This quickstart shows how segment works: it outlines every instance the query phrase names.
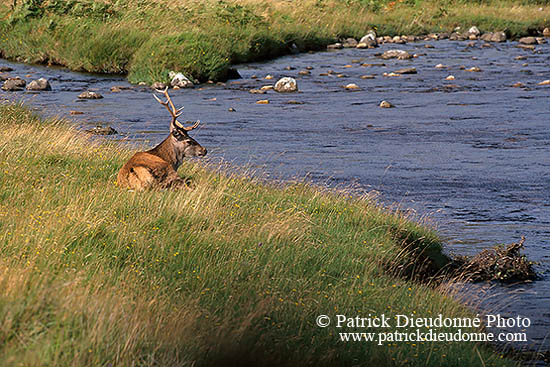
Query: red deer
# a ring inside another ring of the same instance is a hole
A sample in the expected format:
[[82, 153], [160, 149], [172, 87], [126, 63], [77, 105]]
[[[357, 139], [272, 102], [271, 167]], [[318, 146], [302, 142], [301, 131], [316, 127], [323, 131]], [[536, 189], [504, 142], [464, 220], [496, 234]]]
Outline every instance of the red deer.
[[153, 95], [157, 101], [167, 109], [172, 117], [169, 136], [158, 145], [150, 150], [134, 154], [126, 164], [120, 169], [117, 179], [117, 184], [122, 187], [125, 187], [137, 190], [142, 190], [152, 188], [162, 188], [160, 189], [188, 187], [186, 181], [177, 174], [177, 170], [185, 157], [205, 156], [208, 151], [188, 135], [188, 132], [198, 127], [200, 121], [197, 121], [193, 126], [186, 127], [180, 123], [177, 119], [181, 114], [182, 108], [176, 109], [166, 89], [163, 91], [156, 91], [165, 95], [166, 101], [164, 102], [155, 95]]

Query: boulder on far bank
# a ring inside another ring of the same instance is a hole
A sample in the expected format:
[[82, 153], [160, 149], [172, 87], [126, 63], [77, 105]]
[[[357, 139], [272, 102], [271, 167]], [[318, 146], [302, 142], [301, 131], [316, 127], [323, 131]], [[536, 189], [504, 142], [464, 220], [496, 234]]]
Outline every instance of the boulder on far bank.
[[535, 37], [523, 37], [519, 39], [520, 44], [531, 45], [537, 44], [537, 41]]
[[[450, 40], [459, 41], [463, 41], [470, 38], [470, 35], [468, 34], [462, 34], [457, 32], [453, 32], [449, 37]], [[475, 39], [479, 38], [479, 36], [475, 36]]]
[[481, 32], [479, 30], [476, 26], [472, 26], [468, 31], [468, 34], [471, 35], [480, 36]]
[[501, 32], [488, 32], [483, 34], [480, 38], [482, 40], [488, 42], [505, 42], [507, 38], [506, 34], [504, 32], [500, 31]]
[[399, 36], [394, 36], [392, 39], [392, 43], [399, 44], [405, 44], [407, 41], [401, 37]]
[[50, 84], [48, 80], [44, 78], [39, 78], [41, 79], [34, 80], [29, 83], [26, 88], [27, 90], [34, 91], [51, 91], [52, 89]]
[[373, 48], [378, 46], [378, 42], [377, 40], [376, 33], [372, 30], [362, 37], [356, 47], [357, 48]]
[[327, 46], [327, 50], [333, 50], [342, 49], [343, 47], [344, 46], [340, 43], [333, 43], [335, 44], [330, 44]]
[[505, 33], [501, 31], [497, 32], [495, 32], [491, 34], [490, 41], [493, 42], [505, 42], [507, 39], [507, 37]]
[[165, 83], [159, 82], [154, 82], [151, 86], [152, 89], [158, 90], [162, 91], [162, 90], [166, 89], [167, 85]]
[[171, 79], [170, 85], [173, 87], [184, 88], [192, 88], [194, 87], [194, 83], [182, 73], [177, 73], [173, 71], [172, 70], [169, 74], [169, 78]]
[[352, 48], [356, 47], [358, 43], [356, 39], [352, 38], [347, 38], [342, 42], [342, 46], [345, 48]]

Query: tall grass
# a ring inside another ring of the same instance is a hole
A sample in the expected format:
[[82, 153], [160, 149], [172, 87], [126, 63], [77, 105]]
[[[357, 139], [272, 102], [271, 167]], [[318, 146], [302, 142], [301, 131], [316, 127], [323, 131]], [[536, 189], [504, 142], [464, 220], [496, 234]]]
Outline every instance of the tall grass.
[[86, 1], [20, 0], [17, 7], [12, 8], [13, 0], [0, 0], [0, 52], [5, 57], [33, 63], [50, 63], [64, 65], [76, 70], [107, 73], [127, 73], [130, 82], [168, 81], [169, 70], [181, 71], [201, 81], [225, 79], [232, 64], [269, 58], [289, 53], [295, 44], [302, 51], [319, 49], [341, 37], [362, 37], [370, 28], [376, 28], [381, 35], [422, 34], [430, 32], [451, 31], [458, 26], [465, 28], [476, 25], [483, 31], [505, 30], [514, 37], [531, 33], [550, 25], [550, 7], [539, 8], [543, 2], [500, 0], [472, 2], [461, 1], [409, 0], [397, 1], [375, 0], [280, 0], [270, 1], [248, 0], [165, 1], [91, 0]]
[[470, 311], [434, 288], [397, 276], [396, 269], [415, 263], [414, 248], [440, 264], [445, 261], [437, 236], [431, 229], [410, 220], [398, 212], [388, 212], [367, 197], [352, 197], [343, 192], [331, 192], [303, 183], [283, 185], [260, 183], [244, 176], [227, 174], [195, 162], [184, 163], [181, 173], [192, 178], [196, 186], [193, 190], [133, 192], [118, 188], [114, 182], [118, 169], [133, 152], [121, 146], [96, 140], [92, 141], [58, 121], [44, 121], [19, 105], [1, 104], [0, 109], [0, 366], [128, 366], [297, 365], [334, 365], [499, 366], [514, 364], [475, 343], [398, 343], [379, 346], [371, 342], [340, 343], [335, 328], [321, 329], [314, 324], [318, 314], [389, 315], [414, 313], [427, 317], [441, 313], [447, 317], [471, 316]]

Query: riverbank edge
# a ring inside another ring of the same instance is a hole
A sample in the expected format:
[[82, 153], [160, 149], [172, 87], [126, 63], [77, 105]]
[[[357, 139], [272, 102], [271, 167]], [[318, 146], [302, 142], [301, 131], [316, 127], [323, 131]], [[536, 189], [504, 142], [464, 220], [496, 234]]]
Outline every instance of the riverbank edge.
[[[327, 46], [350, 37], [359, 40], [370, 30], [375, 30], [378, 37], [409, 35], [422, 39], [430, 34], [433, 40], [442, 34], [450, 35], [459, 27], [464, 34], [474, 25], [482, 32], [504, 32], [508, 39], [514, 40], [524, 36], [541, 36], [543, 29], [550, 26], [550, 9], [542, 10], [538, 16], [528, 20], [517, 19], [514, 14], [522, 9], [509, 2], [495, 3], [496, 14], [487, 14], [487, 6], [473, 4], [466, 8], [464, 4], [448, 4], [444, 7], [430, 2], [423, 2], [423, 8], [401, 7], [376, 14], [358, 6], [342, 5], [349, 19], [337, 19], [335, 24], [329, 24], [327, 19], [321, 18], [316, 22], [293, 23], [291, 28], [286, 17], [297, 18], [301, 16], [274, 12], [265, 19], [259, 15], [263, 8], [235, 5], [230, 15], [222, 14], [226, 23], [221, 24], [219, 9], [203, 10], [214, 19], [208, 29], [201, 23], [192, 30], [171, 31], [166, 35], [155, 34], [155, 17], [148, 26], [125, 19], [99, 19], [92, 17], [75, 17], [67, 15], [49, 14], [36, 18], [18, 18], [5, 7], [0, 9], [0, 56], [9, 60], [28, 63], [58, 65], [77, 71], [123, 74], [132, 84], [144, 83], [150, 85], [155, 82], [170, 83], [169, 71], [182, 72], [194, 82], [221, 81], [237, 77], [232, 67], [241, 63], [267, 60], [293, 53], [325, 50]], [[235, 9], [245, 14], [234, 23]], [[339, 8], [326, 10], [329, 15]], [[219, 32], [214, 32], [210, 29], [219, 27]]]
[[[308, 254], [307, 262], [322, 259], [317, 279], [309, 279], [306, 289], [294, 284], [279, 283], [258, 299], [249, 295], [248, 301], [265, 308], [260, 318], [277, 316], [296, 341], [303, 332], [304, 319], [291, 317], [283, 298], [302, 291], [317, 299], [323, 307], [305, 310], [310, 313], [345, 307], [346, 299], [362, 297], [357, 285], [366, 277], [372, 307], [383, 312], [387, 305], [408, 314], [412, 309], [416, 314], [445, 313], [446, 317], [474, 317], [470, 311], [438, 290], [413, 280], [407, 268], [411, 264], [417, 272], [428, 260], [440, 269], [447, 259], [435, 234], [430, 228], [412, 222], [398, 212], [389, 212], [373, 203], [369, 198], [351, 198], [344, 192], [332, 192], [307, 184], [266, 186], [247, 178], [209, 171], [194, 163], [185, 163], [183, 169], [198, 183], [195, 191], [131, 193], [112, 184], [118, 168], [133, 151], [116, 144], [91, 142], [85, 134], [77, 132], [62, 121], [43, 120], [24, 107], [3, 103], [0, 107], [3, 140], [1, 154], [12, 158], [3, 160], [0, 190], [0, 222], [6, 230], [1, 234], [2, 252], [0, 282], [11, 286], [2, 288], [0, 306], [0, 316], [12, 318], [3, 331], [6, 342], [1, 349], [2, 361], [28, 360], [47, 350], [40, 360], [46, 365], [53, 361], [61, 363], [64, 355], [84, 366], [107, 360], [127, 361], [137, 357], [134, 353], [156, 353], [156, 360], [169, 360], [170, 343], [155, 333], [135, 332], [141, 314], [156, 320], [152, 315], [181, 327], [172, 317], [174, 308], [197, 306], [196, 300], [177, 301], [175, 286], [170, 274], [185, 266], [180, 262], [174, 267], [168, 263], [184, 252], [192, 262], [193, 250], [174, 247], [172, 235], [186, 236], [180, 227], [196, 228], [188, 223], [198, 220], [197, 228], [207, 225], [204, 218], [192, 218], [208, 206], [200, 203], [206, 193], [215, 194], [222, 188], [223, 196], [239, 198], [238, 202], [217, 203], [225, 209], [236, 210], [265, 201], [278, 204], [264, 224], [284, 224], [281, 230], [242, 240], [238, 231], [229, 232], [229, 244], [222, 239], [214, 243], [203, 242], [200, 235], [193, 236], [195, 245], [203, 243], [203, 252], [212, 248], [241, 247], [233, 261], [238, 263], [245, 252], [286, 243], [309, 232], [308, 241], [321, 246]], [[372, 360], [392, 365], [396, 356], [413, 361], [424, 356], [435, 366], [459, 361], [474, 365], [499, 366], [516, 364], [486, 346], [470, 343], [449, 343], [443, 348], [421, 350], [415, 345], [399, 345], [395, 350], [361, 346], [323, 361], [320, 354], [312, 357], [317, 365], [334, 365], [335, 361], [355, 360], [370, 348]], [[381, 227], [388, 229], [369, 239], [368, 243], [380, 243], [378, 260], [374, 261], [355, 244], [348, 244], [339, 236], [351, 231], [360, 236]], [[202, 314], [216, 319], [213, 309], [226, 307], [207, 297], [204, 290], [212, 288], [187, 284], [189, 293], [202, 301]], [[202, 262], [193, 266], [215, 270], [220, 282], [229, 281], [231, 270], [218, 263], [220, 257], [199, 255]], [[334, 350], [333, 335], [309, 325], [319, 342], [319, 351]], [[212, 224], [214, 233], [227, 233], [223, 220], [242, 221], [239, 217], [220, 211]], [[312, 336], [305, 335], [303, 348], [293, 340], [283, 359], [302, 355]], [[333, 258], [342, 256], [341, 251], [366, 262], [357, 269], [355, 261], [332, 264], [339, 270], [331, 269]], [[103, 315], [110, 314], [108, 333], [95, 341], [87, 339], [87, 332], [101, 333]], [[36, 331], [25, 323], [33, 321], [47, 325], [31, 343], [18, 343]], [[269, 260], [301, 265], [304, 260], [301, 256], [287, 258], [277, 250]], [[210, 358], [219, 358], [209, 339], [190, 355], [204, 355], [204, 348], [210, 351]], [[129, 248], [148, 260], [141, 268], [124, 254]], [[124, 297], [115, 297], [114, 310], [95, 303], [104, 297], [107, 305], [122, 288]], [[150, 218], [157, 206], [167, 209], [172, 227], [159, 212], [157, 218]], [[134, 239], [138, 227], [147, 228], [141, 242]], [[233, 317], [235, 322], [252, 317], [237, 310]], [[307, 290], [327, 287], [331, 293], [309, 294]], [[269, 323], [260, 331], [282, 336]], [[138, 249], [141, 244], [151, 252], [152, 243], [154, 256], [142, 255]], [[99, 223], [96, 217], [114, 209], [114, 214]], [[73, 317], [87, 319], [91, 323], [67, 322]], [[262, 339], [253, 334], [249, 341], [253, 347]], [[148, 262], [154, 263], [162, 259], [163, 268], [149, 267]], [[66, 219], [49, 222], [45, 213]], [[130, 342], [131, 353], [126, 356], [130, 337], [146, 339]], [[171, 204], [184, 201], [184, 206], [177, 204], [178, 211], [169, 210]], [[158, 225], [170, 234], [159, 238]], [[19, 310], [15, 317], [3, 307], [9, 304], [11, 310]], [[174, 334], [169, 325], [155, 324], [154, 329], [165, 327]], [[354, 268], [361, 276], [342, 272]], [[301, 201], [305, 208], [289, 210]], [[91, 287], [89, 282], [101, 282], [101, 288]], [[212, 332], [194, 324], [200, 333]], [[192, 271], [198, 278], [212, 276]], [[242, 225], [251, 229], [257, 227], [245, 221]], [[51, 309], [59, 300], [64, 306]], [[262, 275], [267, 264], [256, 270]], [[67, 206], [77, 208], [67, 215]], [[61, 337], [52, 344], [47, 338]], [[198, 365], [210, 365], [207, 358]], [[230, 344], [217, 351], [223, 354]], [[23, 281], [25, 292], [17, 287]], [[253, 282], [264, 282], [259, 275]], [[200, 338], [193, 333], [193, 344]], [[80, 310], [82, 299], [87, 306]], [[270, 275], [266, 284], [274, 283]], [[134, 333], [128, 337], [126, 327]], [[252, 218], [262, 216], [254, 211]], [[142, 300], [136, 308], [136, 297]], [[334, 290], [333, 283], [343, 288]], [[142, 277], [135, 278], [139, 269]], [[289, 200], [284, 206], [280, 200]], [[19, 338], [10, 338], [14, 332]]]

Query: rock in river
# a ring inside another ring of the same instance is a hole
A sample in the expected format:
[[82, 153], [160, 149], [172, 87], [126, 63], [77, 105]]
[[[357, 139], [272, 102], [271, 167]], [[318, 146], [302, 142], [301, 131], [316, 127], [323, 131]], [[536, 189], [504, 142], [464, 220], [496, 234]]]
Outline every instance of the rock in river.
[[280, 79], [279, 79], [275, 85], [274, 90], [280, 93], [294, 92], [298, 91], [298, 88], [297, 83], [295, 79], [290, 77], [284, 77]]
[[96, 92], [90, 91], [86, 91], [77, 96], [80, 99], [102, 99], [103, 97], [102, 95]]
[[361, 89], [357, 84], [351, 83], [344, 86], [344, 88], [348, 90], [359, 90]]
[[395, 49], [393, 50], [388, 50], [384, 52], [381, 56], [382, 59], [389, 59], [396, 58], [400, 60], [411, 59], [412, 55], [406, 51], [402, 50]]
[[91, 134], [98, 135], [113, 135], [118, 133], [115, 129], [109, 126], [104, 127], [102, 126], [97, 126], [93, 128], [86, 130], [86, 132]]
[[380, 103], [379, 107], [384, 108], [392, 108], [395, 106], [389, 102], [384, 100]]
[[3, 90], [8, 91], [19, 91], [23, 89], [26, 85], [26, 81], [21, 79], [17, 77], [15, 78], [10, 78], [5, 81], [2, 87]]
[[27, 90], [40, 91], [51, 91], [52, 89], [50, 84], [48, 80], [44, 78], [39, 78], [41, 79], [34, 80], [29, 83], [26, 88]]
[[256, 94], [265, 94], [266, 92], [265, 90], [257, 89], [251, 89], [250, 88], [249, 93]]
[[410, 68], [404, 68], [394, 71], [394, 73], [399, 74], [417, 74], [417, 72], [416, 68], [412, 67]]
[[517, 45], [516, 46], [516, 47], [522, 49], [526, 50], [533, 51], [535, 50], [535, 46], [533, 45], [519, 44]]

